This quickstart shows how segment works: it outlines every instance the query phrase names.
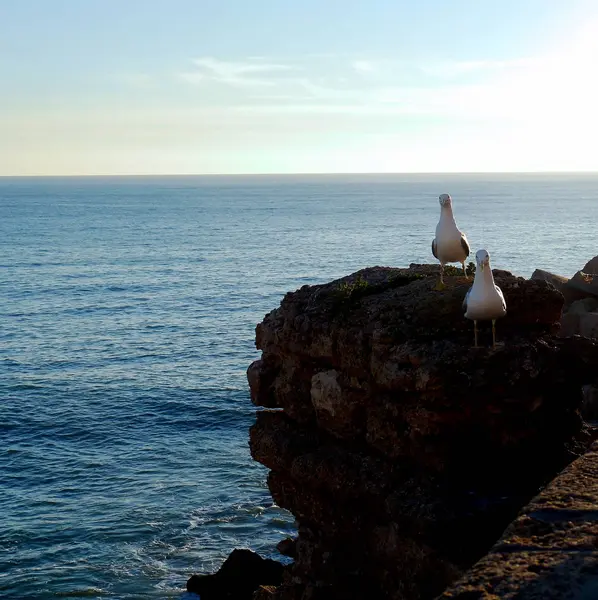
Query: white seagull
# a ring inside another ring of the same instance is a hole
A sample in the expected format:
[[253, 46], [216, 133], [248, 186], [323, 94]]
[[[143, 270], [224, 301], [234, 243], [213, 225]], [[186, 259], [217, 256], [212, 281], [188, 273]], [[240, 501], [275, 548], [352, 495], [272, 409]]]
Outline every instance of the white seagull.
[[432, 242], [432, 252], [435, 258], [439, 259], [441, 266], [439, 288], [444, 286], [443, 276], [445, 263], [460, 262], [462, 265], [464, 274], [467, 279], [465, 261], [469, 255], [470, 249], [468, 241], [464, 233], [459, 230], [454, 219], [452, 208], [452, 200], [449, 194], [442, 194], [438, 197], [441, 208], [440, 218], [436, 228], [435, 238]]
[[477, 266], [473, 284], [467, 293], [463, 302], [463, 308], [465, 312], [465, 317], [474, 321], [474, 331], [475, 347], [478, 347], [477, 320], [492, 320], [492, 328], [493, 348], [496, 347], [495, 324], [497, 319], [505, 316], [507, 311], [506, 304], [502, 291], [495, 283], [490, 265], [490, 258], [488, 252], [484, 249], [480, 249], [476, 254], [476, 262]]

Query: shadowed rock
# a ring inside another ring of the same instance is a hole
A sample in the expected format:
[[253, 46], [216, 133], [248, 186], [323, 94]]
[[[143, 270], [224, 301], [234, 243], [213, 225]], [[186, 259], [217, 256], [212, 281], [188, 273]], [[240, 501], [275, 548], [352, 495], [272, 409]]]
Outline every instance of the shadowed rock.
[[288, 537], [279, 542], [277, 545], [277, 550], [284, 556], [295, 558], [296, 554], [296, 540]]
[[595, 256], [595, 257], [588, 261], [582, 270], [585, 273], [594, 274], [598, 274], [598, 256]]
[[202, 600], [252, 600], [255, 591], [262, 585], [279, 585], [282, 579], [283, 567], [280, 563], [269, 559], [264, 559], [254, 552], [244, 549], [235, 549], [215, 574], [205, 575], [194, 575], [187, 581], [187, 591], [198, 594]]
[[531, 277], [532, 280], [540, 280], [545, 281], [554, 286], [557, 290], [563, 294], [565, 301], [565, 308], [567, 308], [571, 303], [586, 297], [585, 293], [568, 286], [567, 287], [568, 278], [540, 269], [536, 269], [533, 273]]
[[581, 411], [584, 418], [589, 421], [598, 421], [598, 385], [592, 385], [588, 384], [583, 387], [583, 401]]
[[521, 512], [520, 516], [509, 526], [491, 552], [472, 568], [465, 577], [440, 596], [439, 600], [460, 600], [464, 598], [530, 600], [590, 600], [598, 597], [598, 509], [595, 502], [598, 497], [598, 445], [591, 451], [573, 463]]
[[[261, 411], [249, 437], [252, 456], [270, 469], [268, 484], [275, 502], [294, 513], [299, 526], [295, 560], [279, 588], [262, 592], [275, 600], [427, 599], [436, 596], [488, 550], [521, 508], [553, 476], [584, 449], [588, 437], [578, 410], [582, 400], [581, 383], [590, 379], [598, 359], [598, 346], [588, 340], [557, 338], [564, 296], [545, 280], [524, 280], [504, 271], [492, 272], [507, 301], [508, 315], [496, 325], [500, 348], [473, 348], [472, 324], [463, 317], [461, 305], [471, 280], [446, 276], [447, 289], [435, 291], [438, 266], [413, 264], [409, 269], [369, 268], [326, 285], [306, 287], [285, 296], [280, 307], [268, 314], [256, 330], [256, 344], [263, 356], [248, 369], [252, 401], [259, 406], [284, 410]], [[480, 342], [490, 346], [490, 326], [481, 322]]]
[[598, 297], [598, 274], [591, 274], [583, 271], [579, 271], [567, 282], [566, 286], [568, 289], [573, 290], [586, 296]]

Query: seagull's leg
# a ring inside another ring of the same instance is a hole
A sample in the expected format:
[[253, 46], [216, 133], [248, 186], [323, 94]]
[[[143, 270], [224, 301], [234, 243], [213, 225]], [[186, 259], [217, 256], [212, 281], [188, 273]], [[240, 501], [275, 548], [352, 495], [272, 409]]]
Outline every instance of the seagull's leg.
[[494, 318], [492, 321], [492, 334], [493, 344], [493, 348], [496, 348], [496, 344], [495, 325], [496, 321]]
[[477, 324], [477, 320], [474, 320], [474, 347], [476, 348], [480, 347], [478, 345], [478, 337]]
[[468, 279], [468, 278], [465, 265], [465, 261], [462, 261], [463, 273], [465, 278]]
[[440, 267], [440, 278], [435, 287], [436, 290], [442, 290], [446, 287], [445, 286], [443, 278], [444, 270], [444, 263], [441, 262]]

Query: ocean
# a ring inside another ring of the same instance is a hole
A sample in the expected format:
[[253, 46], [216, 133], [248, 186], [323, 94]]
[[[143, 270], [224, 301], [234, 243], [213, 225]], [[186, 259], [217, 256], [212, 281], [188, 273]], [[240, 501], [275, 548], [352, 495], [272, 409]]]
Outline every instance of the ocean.
[[273, 504], [265, 485], [266, 470], [250, 460], [247, 430], [255, 419], [244, 372], [259, 355], [254, 346], [254, 327], [291, 289], [335, 279], [370, 265], [405, 266], [412, 262], [433, 262], [430, 247], [439, 214], [438, 194], [451, 193], [458, 226], [467, 233], [473, 251], [485, 247], [494, 266], [529, 278], [536, 267], [571, 276], [597, 253], [598, 175], [390, 175], [73, 178], [0, 178], [0, 597], [7, 599], [90, 598], [145, 599], [183, 598], [186, 580], [192, 573], [214, 571], [234, 547], [248, 547], [275, 558], [277, 541], [293, 533], [293, 518]]

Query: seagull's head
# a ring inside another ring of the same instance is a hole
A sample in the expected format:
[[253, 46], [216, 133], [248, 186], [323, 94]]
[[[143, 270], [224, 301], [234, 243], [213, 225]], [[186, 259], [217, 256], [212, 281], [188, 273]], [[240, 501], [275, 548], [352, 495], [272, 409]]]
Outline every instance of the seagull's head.
[[484, 249], [479, 249], [476, 254], [476, 263], [482, 272], [485, 268], [489, 268], [490, 258], [488, 252]]
[[440, 205], [442, 208], [447, 207], [451, 207], [452, 205], [452, 200], [450, 195], [448, 194], [441, 194], [439, 197], [439, 201]]

